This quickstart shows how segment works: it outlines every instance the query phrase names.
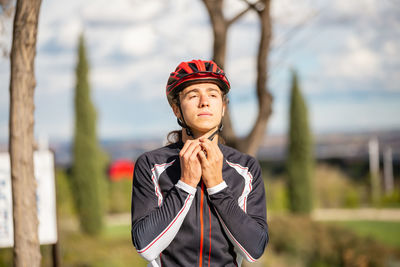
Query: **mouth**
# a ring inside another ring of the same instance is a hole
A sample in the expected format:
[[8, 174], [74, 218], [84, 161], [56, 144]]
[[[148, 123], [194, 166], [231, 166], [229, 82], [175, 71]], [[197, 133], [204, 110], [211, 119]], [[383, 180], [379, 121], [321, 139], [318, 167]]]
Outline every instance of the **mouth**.
[[212, 114], [207, 112], [204, 112], [200, 113], [196, 116], [203, 117], [208, 116], [212, 116]]

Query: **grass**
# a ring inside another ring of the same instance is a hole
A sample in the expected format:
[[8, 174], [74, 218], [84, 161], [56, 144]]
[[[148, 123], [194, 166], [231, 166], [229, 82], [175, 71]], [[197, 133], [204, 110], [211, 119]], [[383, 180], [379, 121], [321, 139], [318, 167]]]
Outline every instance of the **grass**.
[[385, 244], [393, 247], [400, 248], [400, 222], [382, 221], [336, 221], [334, 222], [330, 222], [344, 227], [353, 231], [361, 236], [370, 237], [375, 239]]
[[130, 225], [119, 225], [117, 226], [107, 226], [104, 231], [103, 234], [98, 237], [90, 237], [77, 232], [66, 232], [60, 233], [61, 249], [61, 257], [63, 260], [63, 266], [82, 266], [105, 267], [111, 266], [120, 267], [129, 265], [130, 266], [146, 266], [146, 261], [139, 256], [136, 251], [131, 242], [130, 231]]
[[109, 238], [114, 239], [123, 238], [127, 236], [131, 237], [130, 236], [130, 225], [128, 224], [124, 225], [118, 225], [110, 226], [106, 227], [105, 232], [104, 230], [103, 237], [105, 238]]

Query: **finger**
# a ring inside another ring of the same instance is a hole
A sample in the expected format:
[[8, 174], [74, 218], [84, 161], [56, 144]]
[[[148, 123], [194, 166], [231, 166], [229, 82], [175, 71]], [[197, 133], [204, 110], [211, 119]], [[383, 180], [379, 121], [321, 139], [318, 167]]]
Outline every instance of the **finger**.
[[193, 151], [191, 155], [190, 154], [190, 159], [192, 160], [197, 159], [197, 155], [200, 153], [201, 153], [202, 148], [201, 147], [199, 144]]
[[190, 158], [190, 157], [193, 153], [193, 152], [196, 148], [197, 146], [198, 148], [199, 144], [198, 142], [191, 142], [187, 149], [184, 153], [183, 156], [189, 158]]
[[181, 155], [185, 154], [187, 150], [193, 141], [194, 140], [187, 140], [184, 144], [184, 145], [181, 150], [180, 153]]
[[214, 160], [219, 161], [222, 157], [222, 153], [217, 143], [212, 142], [208, 140], [208, 142], [204, 142], [208, 149], [207, 151], [209, 151], [210, 157], [207, 158], [210, 160]]
[[202, 149], [197, 155], [199, 159], [201, 164], [205, 164], [203, 163], [207, 162], [207, 157], [204, 151]]
[[206, 139], [205, 142], [206, 143], [208, 143], [210, 147], [210, 150], [213, 151], [214, 154], [217, 155], [221, 152], [220, 147], [219, 149], [218, 143], [214, 142], [213, 142], [210, 140]]
[[183, 146], [180, 153], [182, 156], [186, 154], [191, 145], [193, 144], [193, 140], [187, 140]]
[[212, 142], [210, 140], [206, 139], [204, 139], [200, 144], [205, 151], [206, 151], [208, 157], [209, 156], [213, 156], [215, 154], [215, 150], [213, 148]]

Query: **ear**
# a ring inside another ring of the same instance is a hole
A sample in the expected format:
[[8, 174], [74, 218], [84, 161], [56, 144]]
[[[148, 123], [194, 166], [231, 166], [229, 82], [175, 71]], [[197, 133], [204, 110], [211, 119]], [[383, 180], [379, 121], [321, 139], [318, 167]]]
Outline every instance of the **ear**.
[[181, 114], [180, 113], [179, 107], [175, 104], [172, 104], [172, 108], [174, 113], [177, 118], [180, 118]]
[[226, 107], [226, 103], [224, 102], [223, 101], [222, 110], [222, 117], [224, 117]]

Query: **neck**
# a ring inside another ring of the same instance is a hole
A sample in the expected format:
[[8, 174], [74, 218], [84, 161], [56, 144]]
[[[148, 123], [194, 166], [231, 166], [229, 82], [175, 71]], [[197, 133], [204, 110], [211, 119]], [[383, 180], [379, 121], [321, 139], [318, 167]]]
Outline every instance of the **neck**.
[[[187, 135], [185, 129], [182, 129], [182, 140], [184, 144], [187, 140], [191, 140], [203, 138], [207, 138], [213, 134], [217, 129], [218, 128], [214, 128], [206, 132], [193, 132], [195, 138], [192, 137]], [[218, 134], [216, 134], [211, 142], [218, 143]]]

